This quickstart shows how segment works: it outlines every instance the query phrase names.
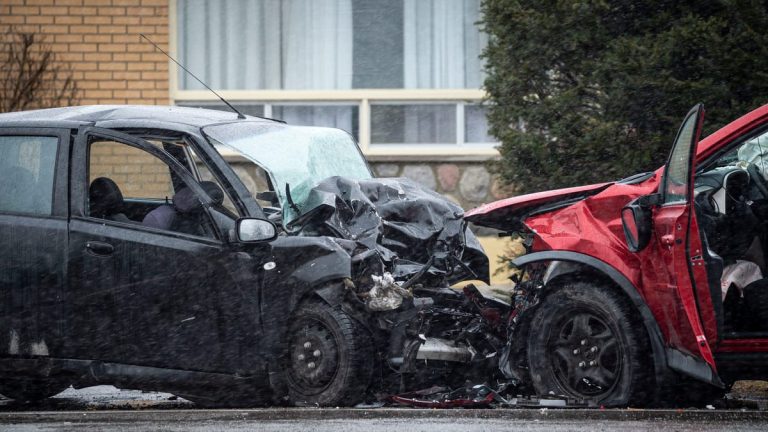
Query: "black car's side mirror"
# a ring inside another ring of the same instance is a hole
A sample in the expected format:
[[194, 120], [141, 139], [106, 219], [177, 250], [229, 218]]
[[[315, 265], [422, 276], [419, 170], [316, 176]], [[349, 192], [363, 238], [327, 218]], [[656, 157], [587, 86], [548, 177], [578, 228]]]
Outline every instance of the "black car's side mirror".
[[631, 252], [636, 252], [640, 251], [646, 247], [650, 240], [652, 231], [652, 214], [649, 196], [645, 196], [634, 200], [624, 207], [621, 212], [622, 223], [628, 247]]
[[267, 220], [255, 218], [239, 218], [236, 223], [235, 233], [238, 241], [245, 243], [252, 243], [269, 241], [274, 240], [277, 236], [277, 229], [274, 223]]

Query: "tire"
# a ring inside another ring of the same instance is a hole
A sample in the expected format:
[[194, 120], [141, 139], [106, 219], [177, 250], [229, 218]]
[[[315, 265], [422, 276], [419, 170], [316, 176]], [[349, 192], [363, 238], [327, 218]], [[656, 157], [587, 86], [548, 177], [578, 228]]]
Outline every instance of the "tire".
[[41, 379], [0, 379], [0, 394], [8, 398], [21, 402], [36, 402], [56, 395], [62, 392], [70, 385], [54, 379], [45, 380]]
[[648, 336], [644, 326], [627, 299], [607, 286], [582, 281], [571, 281], [552, 287], [551, 293], [544, 298], [532, 320], [528, 344], [528, 360], [533, 386], [540, 396], [564, 396], [581, 400], [594, 405], [614, 406], [643, 405], [647, 403], [652, 380], [653, 362], [650, 352]]
[[370, 383], [374, 362], [371, 344], [371, 336], [367, 329], [338, 307], [333, 307], [322, 301], [309, 301], [299, 306], [293, 315], [288, 335], [288, 350], [286, 354], [287, 380], [290, 399], [294, 404], [324, 406], [352, 406], [364, 400], [366, 391]]

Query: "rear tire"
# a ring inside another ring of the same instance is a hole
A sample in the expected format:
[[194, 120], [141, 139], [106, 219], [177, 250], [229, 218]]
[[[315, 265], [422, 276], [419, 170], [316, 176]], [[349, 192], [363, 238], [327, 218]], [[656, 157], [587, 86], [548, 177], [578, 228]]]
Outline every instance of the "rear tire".
[[572, 281], [551, 288], [552, 292], [544, 298], [532, 320], [528, 348], [528, 362], [534, 387], [539, 396], [563, 396], [583, 400], [590, 404], [610, 406], [643, 405], [648, 402], [648, 393], [652, 379], [653, 364], [647, 333], [643, 324], [627, 300], [609, 287], [582, 281]]
[[371, 345], [371, 335], [365, 327], [351, 317], [339, 307], [333, 307], [322, 301], [309, 301], [299, 306], [294, 314], [288, 335], [288, 351], [286, 356], [287, 380], [290, 399], [294, 404], [326, 406], [352, 406], [365, 400], [365, 392], [370, 384], [374, 361]]
[[0, 394], [8, 398], [21, 402], [36, 402], [56, 395], [62, 392], [69, 387], [69, 384], [53, 379], [17, 379], [0, 379]]

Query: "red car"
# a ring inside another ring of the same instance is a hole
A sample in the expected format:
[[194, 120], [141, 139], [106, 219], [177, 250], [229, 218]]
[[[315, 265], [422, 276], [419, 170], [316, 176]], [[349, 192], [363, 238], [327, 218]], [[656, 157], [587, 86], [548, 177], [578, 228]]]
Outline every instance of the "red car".
[[[723, 391], [737, 379], [768, 379], [768, 285], [766, 259], [768, 248], [768, 105], [755, 110], [699, 141], [705, 109], [699, 104], [689, 112], [679, 131], [667, 164], [653, 172], [636, 175], [619, 181], [530, 194], [497, 201], [467, 212], [468, 221], [523, 237], [527, 252], [511, 262], [521, 270], [508, 331], [510, 341], [499, 366], [506, 377], [529, 383], [539, 395], [563, 395], [605, 405], [648, 404], [674, 396], [689, 400]], [[680, 388], [680, 384], [707, 383], [697, 390]]]

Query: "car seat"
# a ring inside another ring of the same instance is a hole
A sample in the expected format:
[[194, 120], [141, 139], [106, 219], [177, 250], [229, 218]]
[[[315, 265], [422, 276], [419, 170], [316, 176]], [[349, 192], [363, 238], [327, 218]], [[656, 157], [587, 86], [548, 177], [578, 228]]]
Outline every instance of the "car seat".
[[[159, 206], [148, 213], [143, 220], [142, 224], [150, 227], [196, 235], [206, 236], [205, 221], [202, 210], [202, 204], [192, 190], [187, 187], [183, 187], [173, 196], [172, 203]], [[219, 205], [223, 204], [224, 194], [220, 187], [215, 182], [205, 181], [199, 184], [213, 201], [213, 205]]]
[[133, 222], [123, 213], [124, 203], [124, 198], [117, 184], [111, 179], [104, 177], [99, 177], [92, 181], [89, 188], [89, 216], [110, 220], [122, 222]]

